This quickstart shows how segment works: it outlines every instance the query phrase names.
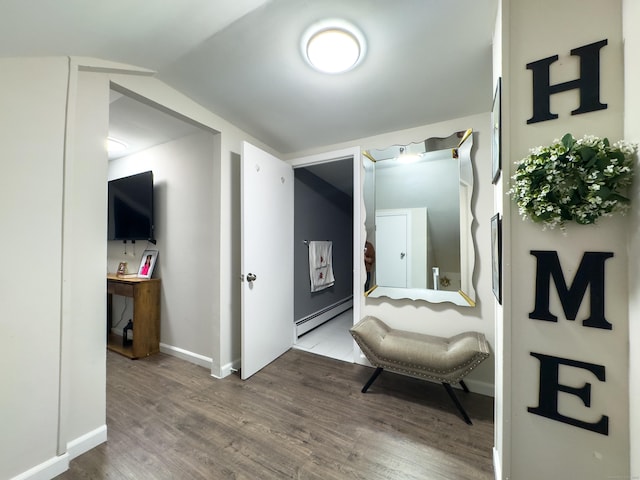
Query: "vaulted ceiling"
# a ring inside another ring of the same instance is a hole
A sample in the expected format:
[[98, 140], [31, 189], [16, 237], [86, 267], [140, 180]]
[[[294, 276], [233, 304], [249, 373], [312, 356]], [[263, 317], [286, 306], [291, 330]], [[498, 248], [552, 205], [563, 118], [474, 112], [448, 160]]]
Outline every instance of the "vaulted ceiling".
[[[111, 0], [107, 1], [61, 0], [34, 3], [22, 0], [3, 0], [0, 18], [0, 56], [28, 56], [71, 55], [97, 57], [156, 70], [157, 77], [283, 154], [489, 111], [492, 103], [491, 43], [498, 0], [187, 0], [160, 2], [156, 0]], [[312, 23], [329, 18], [342, 18], [359, 27], [367, 42], [367, 53], [360, 66], [344, 74], [326, 75], [313, 70], [304, 60], [300, 46], [301, 36]], [[127, 112], [113, 115], [126, 120]]]

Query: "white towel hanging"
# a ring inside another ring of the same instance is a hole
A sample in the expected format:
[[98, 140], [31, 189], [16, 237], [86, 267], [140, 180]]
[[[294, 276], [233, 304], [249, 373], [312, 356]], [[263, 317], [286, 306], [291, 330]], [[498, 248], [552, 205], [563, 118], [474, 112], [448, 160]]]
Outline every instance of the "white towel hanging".
[[311, 287], [311, 292], [316, 292], [332, 286], [335, 282], [332, 266], [332, 241], [308, 241], [309, 251], [309, 264]]

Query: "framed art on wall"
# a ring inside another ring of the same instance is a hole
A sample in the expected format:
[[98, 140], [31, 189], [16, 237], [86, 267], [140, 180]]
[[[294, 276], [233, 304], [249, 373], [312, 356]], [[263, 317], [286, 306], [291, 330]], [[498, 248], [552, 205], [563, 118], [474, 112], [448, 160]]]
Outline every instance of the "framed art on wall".
[[148, 279], [152, 277], [153, 272], [157, 259], [158, 254], [158, 250], [145, 250], [143, 253], [138, 271], [138, 278], [146, 278]]
[[499, 77], [497, 81], [494, 97], [491, 115], [492, 129], [492, 184], [496, 183], [500, 176], [501, 170], [501, 90], [501, 77]]
[[502, 241], [501, 222], [500, 215], [496, 214], [491, 219], [491, 248], [492, 280], [492, 289], [495, 296], [499, 303], [502, 303], [501, 279], [502, 255]]

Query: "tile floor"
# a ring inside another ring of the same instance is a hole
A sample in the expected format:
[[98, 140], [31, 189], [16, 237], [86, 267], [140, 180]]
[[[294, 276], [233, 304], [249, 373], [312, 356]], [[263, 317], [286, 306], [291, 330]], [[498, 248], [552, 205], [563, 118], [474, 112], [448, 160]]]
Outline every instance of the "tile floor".
[[325, 323], [298, 338], [294, 348], [305, 351], [349, 362], [353, 362], [353, 340], [348, 330], [353, 324], [353, 310], [349, 309]]

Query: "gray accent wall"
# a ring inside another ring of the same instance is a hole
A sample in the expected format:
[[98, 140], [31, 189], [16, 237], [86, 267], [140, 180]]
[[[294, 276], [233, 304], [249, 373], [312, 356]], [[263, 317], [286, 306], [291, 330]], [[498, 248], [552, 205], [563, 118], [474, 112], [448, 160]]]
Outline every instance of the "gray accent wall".
[[[294, 316], [296, 321], [352, 295], [353, 290], [353, 201], [351, 197], [305, 168], [294, 169], [295, 179], [294, 244]], [[311, 293], [310, 286], [308, 248], [304, 240], [329, 240], [333, 242], [333, 267], [335, 282], [333, 286], [318, 292]], [[342, 160], [352, 163], [352, 159]]]

